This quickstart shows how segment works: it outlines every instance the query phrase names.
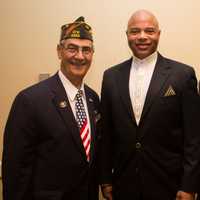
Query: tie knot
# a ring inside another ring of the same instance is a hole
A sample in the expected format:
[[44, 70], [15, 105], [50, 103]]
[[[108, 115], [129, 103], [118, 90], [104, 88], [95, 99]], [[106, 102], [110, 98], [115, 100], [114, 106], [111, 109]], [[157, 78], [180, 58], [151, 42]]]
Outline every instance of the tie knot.
[[83, 91], [82, 90], [78, 90], [77, 95], [76, 93], [76, 98], [82, 98], [83, 94]]

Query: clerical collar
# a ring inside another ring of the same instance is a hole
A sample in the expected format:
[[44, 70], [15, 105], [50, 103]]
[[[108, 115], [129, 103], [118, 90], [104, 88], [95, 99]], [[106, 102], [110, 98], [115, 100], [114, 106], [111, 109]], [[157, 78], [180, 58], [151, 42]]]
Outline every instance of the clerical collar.
[[157, 60], [158, 54], [156, 50], [154, 53], [143, 59], [140, 59], [133, 55], [133, 62], [137, 64], [150, 63], [156, 60]]

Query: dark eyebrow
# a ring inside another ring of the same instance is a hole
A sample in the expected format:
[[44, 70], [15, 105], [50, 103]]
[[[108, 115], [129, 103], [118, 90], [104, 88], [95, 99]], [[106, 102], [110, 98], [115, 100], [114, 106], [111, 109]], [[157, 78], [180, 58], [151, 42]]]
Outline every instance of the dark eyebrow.
[[70, 44], [67, 44], [67, 46], [69, 46], [80, 47], [77, 45], [72, 43], [68, 43]]
[[86, 45], [82, 46], [81, 46], [71, 43], [70, 42], [67, 46], [69, 47], [70, 46], [79, 48], [78, 47], [86, 48], [84, 47], [89, 48], [87, 47], [92, 48], [92, 46], [88, 45], [84, 46]]

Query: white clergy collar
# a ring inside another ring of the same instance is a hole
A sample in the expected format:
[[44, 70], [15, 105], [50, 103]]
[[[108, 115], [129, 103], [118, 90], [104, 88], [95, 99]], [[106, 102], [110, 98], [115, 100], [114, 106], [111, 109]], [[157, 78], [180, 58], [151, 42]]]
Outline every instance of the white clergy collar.
[[144, 65], [152, 63], [156, 63], [158, 55], [157, 51], [147, 57], [143, 59], [140, 59], [133, 55], [133, 58], [132, 63], [134, 63], [134, 66], [137, 67], [144, 66], [142, 65], [146, 64]]

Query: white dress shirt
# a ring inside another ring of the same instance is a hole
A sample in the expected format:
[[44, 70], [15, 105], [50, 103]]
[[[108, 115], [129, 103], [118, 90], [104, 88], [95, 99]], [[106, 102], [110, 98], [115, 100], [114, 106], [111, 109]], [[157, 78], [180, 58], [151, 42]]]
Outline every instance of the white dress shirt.
[[[61, 81], [65, 89], [70, 105], [75, 118], [76, 119], [75, 102], [75, 98], [78, 91], [78, 90], [66, 77], [62, 72], [63, 71], [59, 70], [58, 74]], [[89, 124], [88, 123], [89, 127], [89, 133], [91, 136], [91, 128], [89, 115], [88, 110], [86, 99], [85, 91], [84, 89], [84, 85], [83, 82], [80, 89], [83, 91], [83, 95], [82, 98], [86, 114]]]
[[133, 56], [132, 65], [131, 65], [129, 81], [129, 90], [132, 106], [137, 124], [138, 126], [139, 124], [139, 123], [147, 93], [150, 83], [155, 66], [157, 59], [157, 51], [146, 58], [141, 60], [140, 59]]

